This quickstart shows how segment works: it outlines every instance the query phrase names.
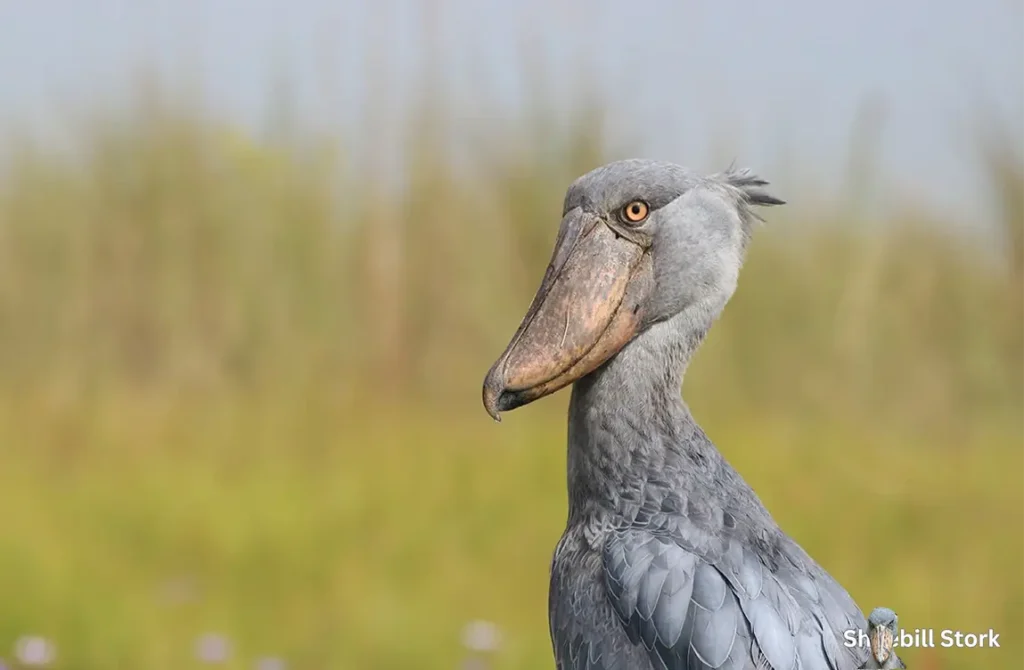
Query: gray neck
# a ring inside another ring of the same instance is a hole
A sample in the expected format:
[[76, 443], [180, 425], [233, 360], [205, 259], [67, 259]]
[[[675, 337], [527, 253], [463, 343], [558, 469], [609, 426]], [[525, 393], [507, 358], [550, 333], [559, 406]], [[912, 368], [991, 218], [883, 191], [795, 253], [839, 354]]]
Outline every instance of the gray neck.
[[652, 484], [685, 493], [687, 489], [710, 485], [725, 464], [718, 452], [696, 424], [681, 397], [681, 388], [686, 367], [718, 312], [698, 305], [647, 329], [602, 367], [574, 384], [569, 411], [568, 477], [570, 518], [602, 511], [623, 514], [645, 496]]

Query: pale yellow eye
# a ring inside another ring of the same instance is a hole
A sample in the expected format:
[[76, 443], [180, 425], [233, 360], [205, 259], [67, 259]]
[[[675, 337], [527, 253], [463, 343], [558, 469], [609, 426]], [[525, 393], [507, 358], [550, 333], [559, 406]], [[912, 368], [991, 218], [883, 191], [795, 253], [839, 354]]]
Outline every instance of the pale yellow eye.
[[623, 208], [623, 217], [629, 222], [634, 223], [638, 223], [646, 219], [649, 213], [648, 205], [642, 201], [637, 200], [630, 203]]

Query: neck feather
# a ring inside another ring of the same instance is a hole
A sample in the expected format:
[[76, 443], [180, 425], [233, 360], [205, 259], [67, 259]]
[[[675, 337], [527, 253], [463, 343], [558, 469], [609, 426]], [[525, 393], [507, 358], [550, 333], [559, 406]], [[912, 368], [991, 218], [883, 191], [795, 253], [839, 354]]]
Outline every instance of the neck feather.
[[685, 488], [689, 482], [704, 481], [721, 467], [721, 456], [694, 421], [681, 396], [681, 387], [688, 363], [702, 341], [718, 311], [698, 304], [668, 320], [650, 327], [604, 365], [574, 384], [570, 403], [568, 468], [570, 515], [585, 514], [596, 508], [620, 512], [640, 497], [651, 482], [656, 482], [676, 488]]

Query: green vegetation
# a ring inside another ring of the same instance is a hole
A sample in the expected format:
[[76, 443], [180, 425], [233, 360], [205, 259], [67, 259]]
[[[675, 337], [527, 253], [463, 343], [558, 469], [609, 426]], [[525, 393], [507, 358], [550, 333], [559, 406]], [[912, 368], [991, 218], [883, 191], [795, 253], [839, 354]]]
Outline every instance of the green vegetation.
[[[477, 143], [456, 161], [441, 150], [445, 134], [429, 121], [412, 125], [405, 186], [397, 193], [325, 141], [263, 141], [223, 128], [200, 114], [145, 100], [131, 113], [103, 115], [80, 131], [80, 152], [62, 158], [19, 138], [0, 176], [0, 577], [0, 656], [9, 662], [19, 635], [42, 634], [57, 644], [57, 667], [80, 670], [196, 668], [194, 640], [207, 630], [226, 634], [236, 649], [228, 668], [250, 668], [258, 656], [281, 656], [294, 668], [455, 668], [464, 656], [459, 633], [470, 619], [493, 620], [504, 633], [494, 668], [550, 668], [546, 615], [547, 568], [565, 515], [563, 393], [493, 424], [480, 406], [478, 386], [514, 329], [547, 263], [564, 189], [571, 178], [617, 154], [596, 143], [600, 125], [589, 115], [564, 128], [526, 122], [502, 130], [500, 142]], [[699, 420], [790, 532], [868, 608], [891, 605], [905, 626], [1001, 632], [1000, 651], [906, 651], [910, 668], [1016, 668], [1024, 648], [1024, 525], [1022, 423], [1024, 352], [1021, 246], [1023, 182], [1019, 158], [990, 152], [991, 181], [1005, 206], [1005, 241], [990, 249], [950, 235], [929, 215], [911, 213], [878, 226], [852, 219], [839, 204], [825, 214], [790, 206], [766, 213], [735, 298], [689, 371], [685, 392]]]

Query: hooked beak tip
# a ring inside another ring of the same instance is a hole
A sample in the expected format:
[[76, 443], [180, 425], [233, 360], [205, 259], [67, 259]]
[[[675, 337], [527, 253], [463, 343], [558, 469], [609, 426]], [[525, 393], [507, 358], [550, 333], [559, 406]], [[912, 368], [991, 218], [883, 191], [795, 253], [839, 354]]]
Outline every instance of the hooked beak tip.
[[499, 403], [505, 385], [500, 381], [499, 376], [496, 371], [497, 366], [490, 371], [484, 381], [482, 395], [484, 408], [495, 422], [501, 423]]

